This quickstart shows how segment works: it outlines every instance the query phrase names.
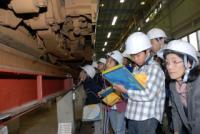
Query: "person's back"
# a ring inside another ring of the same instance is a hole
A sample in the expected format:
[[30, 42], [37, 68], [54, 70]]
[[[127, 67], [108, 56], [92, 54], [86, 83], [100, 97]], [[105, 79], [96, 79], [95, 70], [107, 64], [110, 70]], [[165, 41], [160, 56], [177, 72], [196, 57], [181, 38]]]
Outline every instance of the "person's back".
[[100, 102], [100, 100], [97, 94], [98, 94], [98, 93], [101, 89], [95, 82], [94, 77], [96, 73], [96, 72], [93, 66], [91, 65], [86, 65], [80, 68], [82, 68], [82, 72], [81, 70], [79, 77], [81, 83], [82, 81], [86, 95], [86, 99], [85, 103], [86, 105], [91, 104], [96, 104]]
[[97, 85], [94, 79], [88, 77], [88, 79], [87, 77], [83, 83], [84, 89], [86, 94], [86, 98], [85, 105], [91, 104], [95, 104], [100, 103], [100, 100], [98, 96], [98, 93], [101, 89], [101, 87]]
[[[91, 65], [86, 65], [80, 68], [82, 68], [82, 72], [81, 70], [79, 77], [81, 83], [82, 81], [86, 95], [85, 105], [95, 104], [99, 106], [97, 107], [101, 107], [99, 103], [100, 103], [100, 100], [98, 96], [98, 93], [101, 89], [101, 87], [97, 85], [94, 79], [94, 77], [96, 73], [96, 72], [93, 66]], [[101, 126], [101, 120], [96, 121], [95, 119], [94, 124], [94, 134], [98, 134], [102, 133]], [[99, 113], [100, 115], [101, 113], [101, 109]]]

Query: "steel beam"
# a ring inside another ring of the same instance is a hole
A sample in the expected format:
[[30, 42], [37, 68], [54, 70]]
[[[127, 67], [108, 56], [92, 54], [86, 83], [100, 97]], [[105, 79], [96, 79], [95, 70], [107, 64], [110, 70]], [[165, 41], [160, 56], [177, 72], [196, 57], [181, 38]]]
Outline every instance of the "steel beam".
[[29, 55], [12, 48], [6, 46], [0, 43], [0, 71], [3, 72], [8, 72], [30, 74], [50, 76], [62, 77], [66, 74], [66, 70], [65, 69], [48, 63]]

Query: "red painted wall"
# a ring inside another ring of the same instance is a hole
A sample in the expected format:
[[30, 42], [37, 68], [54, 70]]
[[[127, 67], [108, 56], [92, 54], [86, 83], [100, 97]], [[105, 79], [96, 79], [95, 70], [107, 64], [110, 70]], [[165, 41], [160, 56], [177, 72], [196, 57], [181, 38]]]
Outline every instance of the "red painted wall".
[[[41, 79], [38, 79], [38, 81], [37, 81], [37, 77], [33, 78], [10, 78], [8, 77], [7, 79], [3, 78], [0, 78], [0, 113], [11, 109], [13, 108], [17, 108], [17, 107], [35, 100], [41, 101], [44, 97], [50, 95], [64, 90], [68, 90], [72, 89], [73, 83], [72, 79], [62, 79], [54, 78], [46, 79], [41, 76]], [[37, 86], [40, 85], [42, 86]]]
[[72, 83], [71, 79], [67, 79], [65, 80], [66, 79], [60, 80], [62, 79], [59, 79], [55, 80], [43, 80], [42, 82], [43, 92], [43, 96], [46, 96], [51, 94], [54, 93], [64, 90], [70, 90], [72, 87]]
[[23, 104], [31, 101], [36, 100], [37, 96], [37, 83], [36, 79], [0, 79], [0, 111], [1, 111], [15, 107], [19, 106]]
[[55, 93], [64, 89], [64, 80], [43, 80], [42, 84], [43, 90], [43, 96], [45, 96], [49, 95], [53, 93]]

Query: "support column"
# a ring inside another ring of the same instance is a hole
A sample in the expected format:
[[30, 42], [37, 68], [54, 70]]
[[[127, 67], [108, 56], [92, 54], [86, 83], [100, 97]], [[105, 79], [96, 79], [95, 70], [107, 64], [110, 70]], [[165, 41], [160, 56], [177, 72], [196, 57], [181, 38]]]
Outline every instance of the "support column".
[[42, 82], [42, 75], [37, 75], [37, 100], [40, 101], [42, 100], [43, 96]]

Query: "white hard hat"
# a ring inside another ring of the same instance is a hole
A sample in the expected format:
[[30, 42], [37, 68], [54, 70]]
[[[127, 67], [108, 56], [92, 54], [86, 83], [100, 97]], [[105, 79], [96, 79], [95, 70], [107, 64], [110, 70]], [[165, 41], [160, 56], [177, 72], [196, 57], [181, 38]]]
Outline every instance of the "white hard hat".
[[156, 52], [156, 54], [159, 58], [164, 59], [163, 54], [164, 49], [161, 48], [161, 49]]
[[122, 55], [125, 59], [126, 58], [131, 59], [130, 55], [127, 54], [123, 52]]
[[109, 53], [106, 54], [111, 57], [115, 60], [120, 64], [124, 63], [123, 62], [123, 57], [121, 53], [117, 50], [113, 51]]
[[150, 39], [160, 38], [161, 37], [166, 38], [167, 37], [165, 33], [162, 29], [157, 28], [153, 28], [149, 31], [148, 31], [147, 35], [149, 38]]
[[94, 77], [96, 72], [93, 66], [91, 65], [86, 65], [80, 68], [82, 68], [92, 79]]
[[169, 42], [165, 49], [164, 48], [164, 52], [167, 50], [171, 50], [177, 52], [188, 55], [192, 57], [196, 63], [195, 65], [199, 65], [198, 64], [199, 61], [198, 61], [196, 49], [189, 43], [185, 41], [181, 40], [174, 40], [170, 42]]
[[101, 63], [106, 64], [106, 59], [104, 58], [100, 58], [99, 61]]
[[146, 34], [145, 34], [141, 32], [134, 32], [136, 33], [132, 33], [127, 39], [125, 43], [126, 47], [124, 53], [125, 54], [136, 54], [143, 51], [151, 48], [151, 44], [149, 39]]
[[96, 68], [98, 67], [98, 65], [96, 61], [93, 61], [92, 64], [93, 67]]
[[156, 52], [156, 55], [162, 59], [164, 59], [163, 54], [164, 51], [167, 47], [167, 43], [165, 46]]

